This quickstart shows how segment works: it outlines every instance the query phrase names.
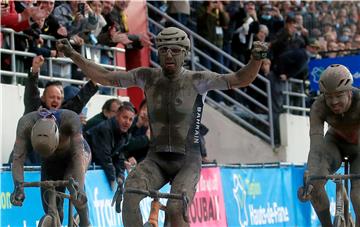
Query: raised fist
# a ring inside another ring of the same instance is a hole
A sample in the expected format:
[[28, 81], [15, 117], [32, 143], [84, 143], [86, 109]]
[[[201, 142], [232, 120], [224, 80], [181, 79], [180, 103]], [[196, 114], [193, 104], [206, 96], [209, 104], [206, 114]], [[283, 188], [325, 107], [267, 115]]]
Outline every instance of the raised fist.
[[255, 60], [261, 60], [267, 58], [268, 49], [268, 45], [264, 42], [256, 41], [253, 44], [252, 55]]
[[56, 43], [56, 47], [58, 51], [64, 53], [64, 54], [66, 57], [70, 57], [73, 53], [74, 50], [73, 49], [68, 39], [59, 39]]

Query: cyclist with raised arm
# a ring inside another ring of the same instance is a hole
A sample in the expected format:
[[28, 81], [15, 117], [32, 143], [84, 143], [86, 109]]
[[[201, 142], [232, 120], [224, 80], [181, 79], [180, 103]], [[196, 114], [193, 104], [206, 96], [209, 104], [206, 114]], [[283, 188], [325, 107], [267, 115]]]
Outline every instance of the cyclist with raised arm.
[[[90, 226], [88, 214], [87, 198], [84, 189], [85, 174], [91, 159], [91, 153], [84, 149], [83, 139], [80, 120], [78, 115], [74, 112], [66, 109], [54, 110], [40, 109], [39, 111], [31, 112], [20, 118], [17, 128], [16, 139], [14, 146], [12, 172], [14, 184], [14, 191], [11, 195], [11, 203], [16, 206], [22, 206], [25, 196], [23, 188], [17, 186], [24, 181], [24, 164], [28, 146], [31, 145], [35, 152], [39, 153], [42, 159], [41, 166], [41, 181], [54, 180], [62, 180], [72, 178], [79, 183], [79, 190], [77, 199], [73, 203], [80, 217], [80, 226]], [[41, 188], [41, 197], [44, 211], [47, 215], [50, 208], [49, 195], [44, 188]], [[58, 209], [61, 223], [64, 215], [63, 210], [63, 199], [57, 199], [56, 204], [52, 209]], [[59, 187], [55, 189], [61, 192], [65, 191], [65, 187]]]
[[[349, 157], [350, 171], [353, 174], [360, 174], [360, 146], [359, 142], [360, 122], [360, 91], [352, 86], [353, 78], [351, 73], [344, 65], [334, 64], [327, 67], [321, 75], [319, 81], [319, 86], [322, 93], [312, 105], [310, 113], [310, 154], [309, 152], [307, 167], [310, 175], [326, 175], [335, 173], [341, 166], [344, 155]], [[332, 226], [329, 206], [329, 200], [325, 188], [326, 180], [315, 180], [311, 182], [312, 187], [300, 188], [299, 196], [301, 200], [306, 200], [310, 199], [320, 221], [323, 226]], [[360, 202], [360, 180], [351, 180], [351, 199], [356, 216], [356, 226], [359, 226]], [[324, 137], [324, 125], [325, 121], [329, 127]]]
[[[125, 188], [136, 188], [146, 190], [158, 190], [167, 183], [171, 181], [171, 193], [181, 193], [185, 189], [191, 203], [194, 196], [201, 169], [201, 160], [199, 131], [205, 95], [210, 90], [218, 89], [223, 90], [248, 86], [255, 79], [262, 63], [262, 59], [266, 57], [267, 46], [259, 42], [254, 42], [254, 48], [252, 54], [252, 58], [247, 65], [235, 73], [219, 74], [208, 71], [189, 71], [182, 66], [190, 48], [190, 41], [187, 35], [183, 30], [173, 27], [164, 28], [157, 36], [156, 40], [161, 68], [152, 68], [140, 67], [127, 72], [116, 72], [110, 71], [84, 58], [73, 50], [67, 40], [58, 40], [57, 45], [58, 50], [63, 52], [91, 79], [102, 84], [123, 87], [137, 86], [143, 89], [146, 95], [148, 108], [149, 124], [151, 131], [150, 148], [146, 157], [129, 175], [125, 184]], [[125, 193], [122, 214], [125, 227], [133, 227], [142, 226], [142, 220], [138, 202], [145, 196], [129, 193]], [[171, 223], [171, 226], [190, 226], [183, 218], [181, 214], [183, 205], [181, 201], [168, 200], [166, 216], [167, 223]]]

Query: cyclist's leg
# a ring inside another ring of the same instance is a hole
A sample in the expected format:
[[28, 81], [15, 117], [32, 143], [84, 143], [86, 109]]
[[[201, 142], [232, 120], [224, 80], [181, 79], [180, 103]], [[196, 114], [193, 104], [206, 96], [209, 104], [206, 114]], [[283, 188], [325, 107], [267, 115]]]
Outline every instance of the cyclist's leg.
[[[333, 136], [327, 132], [324, 139], [324, 143], [320, 146], [310, 151], [308, 159], [308, 168], [311, 175], [325, 175], [333, 173], [340, 168], [342, 161], [341, 153], [337, 145], [337, 139]], [[323, 226], [332, 226], [330, 212], [329, 208], [330, 206], [328, 197], [324, 187], [326, 182], [325, 180], [319, 180], [311, 182], [314, 188], [311, 193], [311, 203], [315, 210], [320, 221]]]
[[[54, 163], [56, 162], [43, 161], [42, 165], [41, 166], [41, 181], [54, 180], [62, 180], [64, 176], [64, 172], [62, 168]], [[51, 192], [48, 192], [47, 189], [41, 188], [41, 197], [43, 209], [46, 214], [49, 214], [51, 208], [55, 211], [57, 208], [59, 214], [60, 222], [62, 223], [64, 215], [62, 207], [63, 205], [63, 199], [58, 197], [56, 199], [56, 205], [55, 203], [53, 208], [48, 207], [53, 204], [50, 203], [50, 196]], [[57, 187], [56, 190], [61, 192], [65, 192], [65, 188], [63, 187]]]
[[[172, 182], [171, 193], [182, 193], [183, 190], [185, 190], [190, 202], [188, 204], [190, 207], [191, 201], [192, 201], [196, 191], [196, 186], [198, 182], [200, 174], [201, 166], [201, 156], [199, 151], [187, 154], [185, 162], [183, 166], [176, 176]], [[167, 203], [166, 224], [165, 226], [170, 226], [185, 227], [190, 225], [184, 219], [182, 214], [183, 208], [183, 204], [181, 200], [173, 200], [169, 199]]]
[[[351, 188], [350, 195], [352, 204], [355, 212], [356, 218], [356, 226], [360, 226], [360, 180], [351, 180]], [[349, 146], [347, 150], [352, 151], [349, 157], [350, 161], [350, 173], [353, 174], [360, 174], [360, 155], [358, 155], [360, 151], [360, 145], [351, 145], [353, 146]]]
[[69, 164], [69, 166], [66, 170], [65, 179], [69, 179], [71, 177], [76, 181], [79, 183], [78, 199], [76, 201], [72, 201], [78, 213], [80, 220], [79, 226], [90, 226], [87, 198], [85, 191], [84, 192], [85, 174], [86, 172], [90, 162], [91, 153], [88, 150], [81, 152], [72, 155], [71, 160]]
[[[148, 190], [152, 189], [154, 190], [158, 190], [164, 185], [168, 182], [162, 171], [157, 163], [147, 157], [144, 161], [140, 162], [134, 170], [130, 172], [128, 176], [125, 181], [125, 190], [128, 188], [135, 188], [144, 190]], [[125, 227], [138, 227], [143, 226], [143, 222], [139, 206], [140, 201], [146, 196], [132, 193], [125, 193], [124, 196], [122, 211], [123, 223]]]

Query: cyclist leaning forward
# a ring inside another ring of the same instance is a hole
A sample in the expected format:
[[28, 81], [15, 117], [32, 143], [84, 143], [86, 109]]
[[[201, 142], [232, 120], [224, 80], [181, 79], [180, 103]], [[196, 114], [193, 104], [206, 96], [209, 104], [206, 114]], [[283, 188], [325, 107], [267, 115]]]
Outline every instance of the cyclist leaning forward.
[[[223, 90], [247, 86], [256, 78], [263, 59], [266, 55], [267, 47], [263, 43], [255, 42], [252, 54], [252, 58], [246, 66], [236, 72], [223, 75], [207, 71], [191, 71], [183, 68], [184, 60], [190, 48], [190, 41], [185, 32], [175, 27], [169, 27], [164, 29], [157, 35], [156, 40], [161, 68], [148, 68], [142, 67], [126, 72], [112, 72], [84, 58], [73, 50], [67, 40], [62, 40], [57, 43], [58, 50], [63, 52], [91, 79], [102, 84], [123, 87], [137, 86], [143, 89], [146, 95], [151, 136], [150, 149], [146, 158], [131, 172], [126, 180], [125, 188], [130, 187], [147, 190], [152, 189], [157, 190], [170, 181], [172, 184], [171, 193], [180, 193], [185, 189], [191, 201], [195, 193], [196, 185], [199, 179], [201, 162], [199, 130], [204, 99], [207, 91], [217, 89]], [[138, 202], [145, 196], [128, 193], [124, 195], [123, 214], [124, 226], [135, 227], [142, 226], [142, 220]], [[181, 214], [182, 206], [182, 201], [168, 200], [166, 217], [171, 226], [190, 226], [183, 219]]]
[[[360, 148], [359, 141], [360, 119], [360, 90], [352, 87], [353, 78], [350, 72], [344, 65], [334, 64], [326, 68], [326, 70], [321, 74], [319, 82], [320, 90], [322, 93], [312, 105], [310, 113], [310, 152], [308, 158], [308, 169], [311, 175], [326, 175], [335, 173], [341, 167], [342, 161], [344, 156], [348, 156], [350, 165], [350, 173], [355, 174], [360, 174]], [[324, 226], [332, 226], [329, 207], [329, 200], [325, 190], [325, 186], [326, 180], [319, 180], [311, 182], [313, 188], [311, 192], [311, 202], [323, 227]], [[359, 226], [360, 216], [360, 180], [351, 180], [351, 199], [356, 215], [356, 226]], [[328, 122], [329, 128], [324, 137], [324, 122]], [[303, 199], [310, 199], [306, 195]]]

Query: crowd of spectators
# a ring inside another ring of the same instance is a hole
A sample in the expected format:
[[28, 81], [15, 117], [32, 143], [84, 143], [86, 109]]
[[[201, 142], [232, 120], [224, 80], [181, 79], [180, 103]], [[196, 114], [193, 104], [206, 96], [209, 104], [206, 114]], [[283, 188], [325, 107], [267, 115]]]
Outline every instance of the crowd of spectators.
[[[130, 0], [124, 0], [118, 1], [112, 0], [102, 1], [98, 0], [90, 1], [64, 1], [47, 0], [43, 1], [1, 1], [1, 26], [13, 29], [18, 32], [22, 31], [24, 35], [15, 35], [16, 40], [15, 45], [16, 50], [31, 52], [44, 57], [55, 57], [59, 56], [54, 45], [44, 41], [40, 36], [42, 34], [53, 36], [57, 39], [62, 38], [68, 38], [76, 50], [80, 51], [84, 43], [96, 47], [102, 47], [106, 46], [111, 47], [115, 46], [119, 43], [123, 45], [126, 50], [140, 49], [145, 45], [150, 45], [149, 39], [146, 33], [142, 34], [129, 34], [128, 22], [125, 11], [129, 4]], [[103, 50], [98, 55], [96, 60], [100, 63], [112, 65], [114, 60], [113, 52], [108, 50]], [[31, 59], [21, 57], [17, 57], [17, 65], [20, 63], [21, 67], [17, 67], [17, 71], [22, 72], [31, 66]], [[65, 77], [71, 79], [84, 79], [81, 71], [73, 65]], [[2, 69], [11, 69], [11, 57], [2, 53]], [[64, 76], [60, 69], [53, 66], [54, 76], [60, 77]], [[48, 75], [47, 67], [42, 67], [42, 75]], [[8, 83], [12, 80], [2, 78], [2, 83]], [[109, 94], [108, 90], [100, 89], [101, 92]], [[9, 43], [3, 42], [2, 46], [10, 45]]]
[[[200, 1], [149, 1], [154, 5], [216, 46], [245, 64], [249, 59], [253, 42], [258, 40], [268, 43], [270, 48], [269, 58], [265, 62], [261, 72], [271, 81], [272, 107], [275, 125], [279, 115], [283, 110], [282, 90], [284, 90], [284, 82], [290, 78], [306, 80], [308, 75], [307, 66], [310, 59], [331, 58], [360, 53], [360, 3], [352, 1]], [[141, 48], [145, 45], [151, 45], [150, 39], [144, 34], [129, 34], [129, 30], [125, 11], [129, 4], [130, 0], [83, 1], [62, 1], [48, 0], [46, 1], [2, 1], [1, 26], [12, 28], [16, 31], [23, 31], [24, 35], [16, 44], [17, 49], [31, 52], [46, 57], [54, 57], [59, 55], [54, 47], [43, 41], [39, 34], [45, 34], [60, 38], [68, 38], [78, 51], [83, 44], [106, 46], [114, 46], [120, 43], [128, 50]], [[230, 62], [220, 54], [199, 42], [194, 44], [207, 56], [211, 56], [221, 64], [232, 70], [237, 70], [239, 66]], [[208, 69], [222, 73], [224, 69], [217, 64], [200, 55], [199, 62]], [[113, 64], [114, 57], [111, 51], [104, 51], [100, 54], [99, 63], [108, 64]], [[230, 92], [231, 96], [245, 105], [255, 112], [261, 113], [261, 109]], [[244, 88], [245, 92], [256, 99], [261, 103], [266, 104], [267, 100], [258, 96], [251, 88]], [[76, 67], [72, 64], [71, 79], [82, 79], [83, 77]], [[2, 68], [10, 68], [11, 61], [9, 56], [2, 54]], [[157, 16], [157, 20], [165, 26], [174, 26], [174, 24], [161, 17]], [[224, 101], [221, 97], [215, 94], [208, 94], [218, 102]], [[24, 59], [24, 68], [29, 68], [31, 61]], [[107, 89], [101, 88], [99, 92], [108, 93]], [[2, 82], [9, 82], [6, 77], [2, 77]], [[254, 83], [261, 86], [261, 82], [255, 80]], [[149, 14], [150, 18], [156, 16]]]

